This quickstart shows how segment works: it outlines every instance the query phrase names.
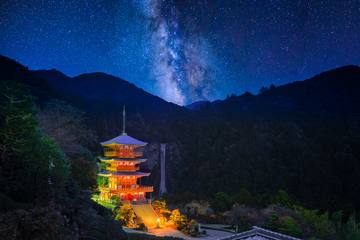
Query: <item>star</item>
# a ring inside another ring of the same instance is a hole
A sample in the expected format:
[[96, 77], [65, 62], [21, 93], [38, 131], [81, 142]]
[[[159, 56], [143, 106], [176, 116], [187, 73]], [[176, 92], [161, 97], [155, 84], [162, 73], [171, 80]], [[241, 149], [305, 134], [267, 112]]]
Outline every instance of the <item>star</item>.
[[233, 94], [241, 94], [247, 91], [255, 93], [264, 85], [268, 86], [272, 83], [282, 84], [301, 79], [305, 79], [318, 73], [341, 65], [360, 64], [360, 14], [359, 0], [329, 1], [208, 1], [204, 0], [194, 1], [166, 0], [120, 1], [101, 0], [87, 1], [54, 1], [5, 0], [0, 3], [0, 53], [16, 60], [32, 69], [44, 69], [55, 68], [71, 76], [87, 72], [103, 71], [129, 81], [146, 90], [167, 100], [182, 105], [201, 100], [215, 100]]

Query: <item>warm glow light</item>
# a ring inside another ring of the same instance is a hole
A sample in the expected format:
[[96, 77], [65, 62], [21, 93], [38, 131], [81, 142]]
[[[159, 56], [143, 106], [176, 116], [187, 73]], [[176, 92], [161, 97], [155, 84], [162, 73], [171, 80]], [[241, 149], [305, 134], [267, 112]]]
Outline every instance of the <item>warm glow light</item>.
[[[133, 201], [146, 201], [146, 192], [152, 192], [154, 187], [147, 187], [138, 185], [137, 180], [143, 176], [143, 175], [136, 176], [137, 172], [139, 169], [138, 164], [143, 161], [140, 161], [135, 158], [143, 155], [142, 154], [133, 152], [135, 148], [131, 146], [117, 144], [113, 144], [109, 147], [105, 147], [105, 156], [113, 157], [114, 158], [109, 166], [106, 167], [109, 172], [109, 180], [106, 187], [100, 188], [100, 198], [108, 198], [112, 196], [119, 196], [122, 201], [126, 200]], [[110, 191], [110, 195], [105, 195], [104, 191]], [[130, 174], [123, 174], [122, 171], [131, 172]], [[130, 160], [122, 159], [120, 158], [131, 158]], [[160, 219], [156, 221], [160, 224]], [[119, 158], [121, 159], [115, 159], [115, 157]], [[116, 174], [119, 172], [121, 174]]]

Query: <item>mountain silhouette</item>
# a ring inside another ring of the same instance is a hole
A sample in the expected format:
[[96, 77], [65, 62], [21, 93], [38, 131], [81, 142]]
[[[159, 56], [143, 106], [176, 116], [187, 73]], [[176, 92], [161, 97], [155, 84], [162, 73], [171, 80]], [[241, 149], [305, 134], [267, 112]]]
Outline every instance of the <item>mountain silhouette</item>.
[[[24, 66], [6, 57], [0, 57], [0, 81], [17, 81], [28, 86], [40, 109], [44, 103], [56, 99], [64, 101], [76, 107], [85, 113], [86, 124], [88, 128], [94, 131], [100, 140], [110, 139], [121, 133], [122, 107], [126, 104], [127, 112], [127, 131], [133, 136], [151, 143], [167, 142], [167, 178], [170, 191], [186, 196], [201, 197], [211, 197], [215, 192], [223, 191], [234, 195], [242, 186], [258, 196], [264, 194], [270, 196], [279, 189], [285, 189], [291, 196], [310, 207], [326, 210], [344, 209], [349, 212], [360, 209], [360, 188], [356, 183], [360, 177], [360, 76], [360, 66], [346, 66], [327, 71], [308, 79], [270, 88], [262, 88], [260, 94], [245, 93], [238, 96], [232, 95], [223, 100], [197, 102], [184, 107], [163, 100], [120, 78], [103, 73], [87, 73], [74, 77], [70, 77], [56, 70], [31, 71]], [[157, 165], [154, 163], [153, 179], [158, 179]], [[158, 153], [154, 149], [153, 158], [158, 159]], [[190, 187], [192, 192], [185, 195]], [[95, 153], [99, 149], [92, 149]]]

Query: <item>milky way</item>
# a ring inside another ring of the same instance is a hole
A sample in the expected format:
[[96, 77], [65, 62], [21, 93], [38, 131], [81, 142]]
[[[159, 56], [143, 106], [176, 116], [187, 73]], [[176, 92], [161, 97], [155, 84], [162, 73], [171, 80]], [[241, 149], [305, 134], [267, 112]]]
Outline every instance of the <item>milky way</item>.
[[200, 100], [215, 100], [231, 94], [243, 94], [246, 90], [256, 94], [262, 86], [277, 85], [308, 78], [323, 71], [349, 64], [360, 65], [360, 0], [329, 0], [323, 1], [281, 0], [120, 0], [0, 0], [0, 53], [16, 60], [32, 69], [44, 69], [55, 68], [71, 76], [87, 72], [101, 71], [117, 76], [169, 101], [183, 105]]
[[[177, 8], [169, 2], [158, 0], [150, 0], [142, 2], [142, 7], [150, 34], [153, 63], [152, 61], [153, 73], [162, 96], [167, 100], [182, 105], [196, 101], [209, 99], [213, 91], [212, 86], [211, 67], [207, 60], [209, 56], [210, 49], [207, 48], [205, 39], [198, 34], [190, 31], [191, 27], [186, 25], [182, 27], [179, 21], [179, 12]], [[194, 24], [192, 21], [187, 24]]]

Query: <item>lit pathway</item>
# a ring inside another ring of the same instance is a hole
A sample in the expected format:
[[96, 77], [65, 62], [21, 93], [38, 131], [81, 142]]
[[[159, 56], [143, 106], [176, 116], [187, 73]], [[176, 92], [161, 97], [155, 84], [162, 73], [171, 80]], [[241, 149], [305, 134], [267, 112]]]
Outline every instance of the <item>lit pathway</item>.
[[132, 204], [132, 207], [136, 215], [142, 219], [144, 223], [147, 227], [154, 227], [156, 226], [156, 222], [158, 217], [151, 204]]

